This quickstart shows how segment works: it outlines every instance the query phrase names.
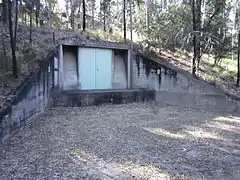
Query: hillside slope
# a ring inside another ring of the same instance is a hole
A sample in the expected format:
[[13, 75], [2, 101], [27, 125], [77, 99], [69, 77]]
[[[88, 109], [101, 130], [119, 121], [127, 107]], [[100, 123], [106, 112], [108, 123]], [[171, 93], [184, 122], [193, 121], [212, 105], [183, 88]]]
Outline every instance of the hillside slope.
[[[53, 32], [49, 32], [47, 29], [41, 28], [33, 28], [32, 33], [32, 44], [29, 43], [29, 27], [25, 26], [19, 25], [17, 35], [16, 52], [18, 71], [18, 79], [13, 79], [11, 69], [12, 68], [11, 61], [11, 53], [10, 40], [10, 36], [8, 32], [8, 28], [4, 26], [0, 28], [0, 55], [1, 59], [0, 64], [0, 110], [7, 97], [9, 93], [19, 85], [30, 72], [34, 72], [35, 69], [39, 67], [37, 61], [44, 60], [47, 54], [55, 48], [55, 45], [53, 41]], [[65, 36], [68, 36], [72, 34], [72, 32], [67, 30], [54, 30], [55, 40], [56, 40]]]
[[44, 60], [48, 53], [54, 49], [55, 49], [57, 40], [66, 38], [77, 37], [81, 39], [88, 39], [109, 41], [118, 42], [123, 42], [123, 40], [119, 33], [117, 32], [109, 34], [100, 30], [96, 30], [92, 31], [88, 30], [84, 32], [80, 30], [75, 31], [64, 29], [54, 29], [50, 30], [46, 28], [38, 28], [34, 27], [32, 30], [32, 44], [30, 44], [30, 29], [28, 26], [19, 24], [17, 34], [16, 52], [18, 68], [18, 79], [14, 79], [12, 76], [11, 67], [11, 56], [10, 37], [7, 26], [0, 26], [0, 57], [2, 57], [0, 63], [0, 110], [8, 96], [8, 94], [18, 86], [24, 79], [28, 75], [35, 70], [38, 66], [38, 61]]
[[[77, 31], [74, 32], [70, 30], [49, 30], [45, 28], [33, 28], [32, 33], [32, 43], [30, 46], [29, 39], [29, 27], [23, 25], [19, 25], [18, 29], [17, 42], [17, 53], [16, 51], [19, 74], [19, 79], [14, 79], [11, 74], [11, 54], [10, 41], [9, 34], [6, 27], [0, 27], [0, 39], [2, 42], [0, 48], [0, 57], [4, 57], [0, 63], [0, 110], [8, 96], [9, 93], [19, 85], [28, 74], [36, 69], [38, 66], [37, 60], [38, 61], [44, 60], [46, 56], [49, 52], [55, 48], [55, 43], [57, 40], [72, 37], [78, 37], [82, 39], [88, 39], [116, 41], [124, 41], [117, 35], [111, 34], [107, 34], [103, 32], [99, 31], [92, 32], [90, 31], [85, 32]], [[203, 61], [200, 66], [198, 70], [198, 76], [202, 79], [209, 83], [213, 84], [217, 86], [226, 92], [240, 97], [240, 89], [235, 87], [235, 79], [231, 77], [227, 77], [212, 68], [211, 64]], [[191, 66], [192, 58], [189, 56], [180, 56], [176, 54], [160, 50], [155, 48], [151, 48], [151, 50], [144, 51], [142, 45], [139, 46], [135, 45], [135, 48], [148, 56], [156, 59], [162, 62], [191, 73]], [[7, 59], [7, 66], [5, 63]]]

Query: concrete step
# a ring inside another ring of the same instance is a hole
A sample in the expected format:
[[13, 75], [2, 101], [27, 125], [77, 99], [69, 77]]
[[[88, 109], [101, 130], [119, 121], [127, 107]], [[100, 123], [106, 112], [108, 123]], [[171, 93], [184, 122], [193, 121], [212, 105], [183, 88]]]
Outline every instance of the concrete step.
[[187, 93], [172, 92], [162, 91], [157, 91], [156, 94], [156, 101], [171, 105], [181, 106], [186, 107], [195, 107], [203, 109], [212, 110], [218, 110], [228, 112], [240, 112], [240, 105], [236, 100], [235, 102], [231, 101], [223, 94], [207, 94]]
[[134, 102], [151, 101], [155, 100], [156, 96], [156, 92], [154, 90], [140, 89], [116, 89], [112, 90], [89, 90], [85, 91], [79, 90], [73, 90], [63, 91], [53, 92], [51, 100], [52, 106], [56, 107], [63, 106], [61, 107], [86, 106], [94, 105], [107, 104], [114, 104], [129, 103]]

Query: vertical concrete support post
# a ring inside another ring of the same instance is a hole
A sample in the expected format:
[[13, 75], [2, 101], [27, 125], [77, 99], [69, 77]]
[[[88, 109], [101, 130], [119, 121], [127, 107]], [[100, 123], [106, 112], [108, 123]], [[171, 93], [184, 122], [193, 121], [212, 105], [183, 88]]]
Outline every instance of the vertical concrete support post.
[[54, 57], [54, 66], [53, 70], [54, 68], [53, 74], [54, 72], [54, 87], [58, 86], [59, 84], [58, 85], [59, 81], [59, 75], [58, 70], [59, 72], [59, 65], [58, 67], [59, 63], [59, 58]]
[[127, 88], [130, 89], [131, 87], [131, 51], [129, 48], [128, 53], [128, 59], [127, 74]]
[[59, 45], [59, 67], [58, 65], [59, 69], [58, 73], [59, 77], [59, 87], [62, 91], [63, 87], [63, 49], [62, 45]]

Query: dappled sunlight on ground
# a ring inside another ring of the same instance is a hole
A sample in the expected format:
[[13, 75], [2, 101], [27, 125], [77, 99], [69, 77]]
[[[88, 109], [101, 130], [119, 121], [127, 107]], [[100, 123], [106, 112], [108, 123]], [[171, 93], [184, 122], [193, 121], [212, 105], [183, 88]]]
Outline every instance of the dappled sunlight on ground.
[[49, 110], [38, 118], [28, 123], [25, 129], [14, 136], [9, 143], [0, 148], [0, 175], [3, 180], [8, 179], [78, 179], [91, 179], [96, 180], [125, 179], [196, 180], [238, 180], [240, 167], [239, 144], [239, 140], [240, 136], [239, 131], [240, 124], [239, 123], [240, 118], [232, 115], [220, 112], [212, 112], [188, 108], [165, 106], [161, 104], [153, 103], [134, 103], [132, 104], [98, 106], [79, 108], [54, 108]]
[[148, 128], [144, 127], [143, 129], [149, 132], [154, 133], [154, 134], [168, 137], [180, 139], [187, 139], [187, 136], [183, 134], [175, 133], [173, 133], [162, 128]]
[[204, 129], [196, 127], [191, 128], [195, 130], [187, 130], [184, 132], [190, 135], [194, 138], [208, 139], [215, 140], [228, 140], [224, 138], [219, 135], [218, 133], [214, 132], [209, 132]]
[[171, 178], [170, 177], [167, 172], [165, 172], [162, 170], [153, 166], [148, 164], [142, 165], [137, 164], [130, 161], [129, 162], [127, 161], [121, 164], [116, 162], [107, 160], [107, 161], [102, 158], [100, 158], [93, 154], [91, 154], [79, 149], [76, 149], [72, 151], [73, 158], [75, 162], [91, 169], [89, 172], [92, 173], [93, 176], [98, 177], [105, 178], [124, 179], [141, 178], [146, 179], [146, 177], [153, 179], [169, 180]]
[[240, 127], [237, 127], [233, 125], [229, 125], [224, 123], [214, 122], [210, 123], [212, 124], [208, 124], [208, 127], [214, 128], [218, 128], [218, 129], [227, 131], [240, 134]]
[[228, 123], [238, 123], [239, 126], [240, 124], [240, 117], [228, 116], [226, 117], [220, 116], [216, 118], [215, 117], [214, 121], [220, 121]]

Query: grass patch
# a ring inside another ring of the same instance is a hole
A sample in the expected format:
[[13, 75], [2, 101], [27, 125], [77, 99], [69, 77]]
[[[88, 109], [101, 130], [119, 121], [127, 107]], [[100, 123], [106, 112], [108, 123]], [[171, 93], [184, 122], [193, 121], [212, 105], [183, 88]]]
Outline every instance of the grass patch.
[[213, 56], [209, 55], [203, 55], [202, 57], [202, 61], [206, 66], [208, 68], [207, 71], [213, 71], [224, 77], [232, 77], [232, 78], [236, 77], [237, 73], [237, 60], [233, 60], [229, 57], [228, 57], [221, 59], [221, 61], [215, 65], [214, 64], [214, 60]]
[[108, 41], [124, 43], [126, 42], [128, 43], [131, 41], [127, 40], [125, 41], [122, 35], [119, 31], [114, 31], [113, 33], [103, 32], [105, 31], [98, 29], [100, 30], [89, 30], [89, 29], [83, 32], [82, 30], [77, 30], [73, 32], [74, 37], [76, 37], [86, 39], [91, 39], [99, 41]]

